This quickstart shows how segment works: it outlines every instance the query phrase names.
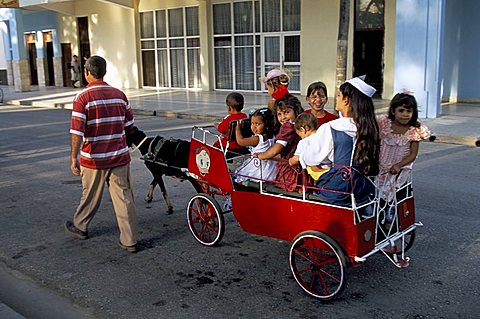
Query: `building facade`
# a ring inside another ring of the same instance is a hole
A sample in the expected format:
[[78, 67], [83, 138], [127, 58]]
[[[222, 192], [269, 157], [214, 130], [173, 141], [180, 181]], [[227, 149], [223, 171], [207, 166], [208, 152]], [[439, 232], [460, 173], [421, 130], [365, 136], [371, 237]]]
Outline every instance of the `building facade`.
[[[20, 9], [0, 9], [8, 83], [20, 91], [29, 89], [30, 85], [54, 85], [61, 86], [69, 84], [69, 62], [73, 54], [78, 55], [83, 65], [84, 58], [95, 54], [104, 56], [108, 62], [107, 81], [115, 86], [125, 88], [177, 89], [186, 90], [265, 91], [259, 79], [272, 68], [287, 68], [291, 74], [290, 91], [304, 95], [309, 83], [320, 80], [326, 83], [331, 97], [335, 91], [335, 76], [340, 0], [84, 0], [80, 1], [40, 0], [20, 0]], [[479, 101], [480, 95], [476, 89], [480, 80], [476, 76], [480, 63], [476, 57], [480, 43], [475, 31], [480, 4], [474, 0], [351, 0], [347, 68], [347, 77], [366, 74], [368, 82], [377, 88], [379, 97], [390, 99], [396, 92], [406, 89], [413, 91], [421, 107], [421, 117], [435, 117], [439, 115], [441, 100], [456, 101]]]

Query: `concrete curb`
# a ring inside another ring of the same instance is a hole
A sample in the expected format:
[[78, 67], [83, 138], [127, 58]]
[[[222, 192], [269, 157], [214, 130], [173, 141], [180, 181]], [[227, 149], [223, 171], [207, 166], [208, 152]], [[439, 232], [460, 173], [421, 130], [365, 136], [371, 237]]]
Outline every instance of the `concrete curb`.
[[[224, 118], [222, 116], [218, 116], [203, 114], [192, 114], [169, 111], [145, 110], [147, 109], [134, 108], [135, 115], [152, 116], [196, 120], [219, 121]], [[440, 135], [435, 134], [430, 137], [428, 141], [438, 143], [452, 144], [476, 147], [480, 147], [480, 137], [470, 136]], [[5, 102], [6, 105], [25, 106], [48, 108], [69, 109], [73, 109], [73, 103], [46, 103], [42, 101], [30, 101], [10, 100]]]
[[430, 142], [453, 144], [463, 145], [476, 147], [480, 147], [480, 137], [470, 136], [463, 136], [443, 135], [432, 135], [429, 139]]

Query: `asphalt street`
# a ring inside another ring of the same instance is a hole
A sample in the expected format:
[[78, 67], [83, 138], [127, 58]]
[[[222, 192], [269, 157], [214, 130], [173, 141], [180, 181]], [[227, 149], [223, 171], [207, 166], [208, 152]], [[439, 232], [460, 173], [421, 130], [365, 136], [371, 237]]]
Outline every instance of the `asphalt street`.
[[[59, 110], [0, 106], [0, 177], [1, 233], [0, 261], [3, 265], [0, 272], [21, 274], [17, 279], [31, 282], [45, 293], [55, 295], [47, 302], [52, 309], [36, 307], [33, 301], [36, 295], [20, 294], [15, 298], [7, 298], [11, 289], [0, 275], [0, 301], [27, 318], [47, 318], [56, 306], [86, 318], [478, 318], [480, 294], [478, 268], [480, 261], [480, 228], [478, 190], [480, 149], [466, 146], [423, 142], [414, 171], [414, 184], [417, 219], [426, 225], [418, 230], [414, 246], [409, 252], [411, 266], [405, 269], [397, 269], [382, 255], [374, 255], [358, 268], [348, 270], [347, 287], [337, 301], [322, 303], [306, 295], [297, 285], [289, 269], [288, 258], [289, 242], [251, 235], [241, 230], [232, 214], [226, 215], [226, 233], [219, 247], [204, 247], [197, 243], [189, 232], [185, 216], [185, 208], [195, 189], [187, 183], [166, 177], [166, 183], [175, 208], [173, 215], [165, 215], [166, 206], [157, 188], [153, 202], [148, 204], [143, 201], [151, 176], [136, 152], [133, 156], [132, 171], [138, 213], [141, 251], [136, 254], [129, 254], [117, 246], [118, 232], [111, 202], [106, 191], [103, 202], [89, 230], [91, 238], [82, 242], [70, 236], [63, 229], [64, 220], [71, 219], [81, 194], [81, 182], [69, 172], [69, 110]], [[207, 122], [137, 116], [136, 125], [151, 135], [190, 139], [192, 125]], [[252, 207], [252, 211], [267, 207]]]

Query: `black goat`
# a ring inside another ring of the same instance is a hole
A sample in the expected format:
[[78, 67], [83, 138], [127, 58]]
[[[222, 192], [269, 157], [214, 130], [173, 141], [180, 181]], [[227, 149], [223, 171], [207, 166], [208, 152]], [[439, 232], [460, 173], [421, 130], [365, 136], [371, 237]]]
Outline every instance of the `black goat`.
[[164, 175], [178, 178], [182, 181], [187, 179], [192, 184], [197, 191], [201, 190], [195, 180], [187, 175], [183, 169], [188, 168], [188, 161], [190, 142], [185, 140], [171, 139], [165, 139], [159, 136], [153, 137], [147, 137], [145, 133], [134, 126], [126, 135], [127, 146], [132, 147], [135, 145], [143, 156], [145, 165], [149, 169], [153, 176], [153, 180], [150, 184], [145, 200], [149, 204], [153, 198], [153, 191], [158, 184], [168, 207], [167, 214], [173, 213], [173, 204], [167, 193], [163, 178]]

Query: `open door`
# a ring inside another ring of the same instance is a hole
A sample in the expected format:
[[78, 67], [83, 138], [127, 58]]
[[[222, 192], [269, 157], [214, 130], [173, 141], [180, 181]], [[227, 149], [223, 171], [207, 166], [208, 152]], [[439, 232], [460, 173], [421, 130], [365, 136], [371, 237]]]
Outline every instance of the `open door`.
[[71, 74], [70, 70], [71, 62], [72, 58], [71, 45], [70, 43], [61, 43], [62, 59], [62, 67], [63, 81], [64, 87], [68, 87], [71, 86]]
[[381, 97], [383, 90], [383, 75], [384, 31], [384, 0], [355, 0], [355, 24], [354, 39], [353, 62], [353, 76], [367, 75], [366, 81], [377, 89], [375, 97]]
[[88, 17], [78, 17], [77, 20], [78, 29], [79, 35], [78, 40], [79, 38], [79, 51], [80, 57], [79, 55], [81, 69], [82, 79], [82, 84], [84, 87], [87, 83], [84, 74], [83, 69], [86, 61], [91, 55], [90, 51], [89, 36], [89, 32]]
[[35, 40], [35, 33], [28, 33], [30, 34], [25, 34], [25, 40], [27, 49], [29, 66], [30, 70], [30, 84], [33, 85], [38, 85], [37, 60], [36, 62], [37, 58]]

